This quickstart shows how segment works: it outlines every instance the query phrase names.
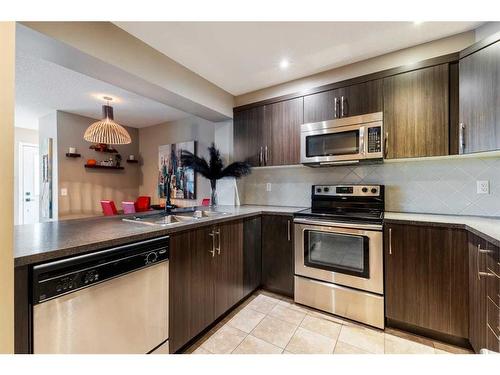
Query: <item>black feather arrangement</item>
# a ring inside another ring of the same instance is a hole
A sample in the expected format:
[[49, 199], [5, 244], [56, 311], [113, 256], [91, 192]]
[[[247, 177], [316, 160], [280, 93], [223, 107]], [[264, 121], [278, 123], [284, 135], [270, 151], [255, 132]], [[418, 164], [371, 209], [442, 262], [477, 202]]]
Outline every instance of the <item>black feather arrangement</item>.
[[225, 177], [229, 177], [240, 178], [251, 173], [251, 166], [245, 162], [234, 162], [225, 167], [221, 158], [219, 150], [216, 148], [214, 143], [208, 148], [209, 154], [209, 161], [202, 157], [199, 157], [186, 150], [182, 150], [181, 159], [181, 163], [185, 166], [192, 169], [196, 172], [200, 173], [203, 177], [207, 178], [210, 182], [212, 190], [212, 205], [216, 205], [216, 181]]

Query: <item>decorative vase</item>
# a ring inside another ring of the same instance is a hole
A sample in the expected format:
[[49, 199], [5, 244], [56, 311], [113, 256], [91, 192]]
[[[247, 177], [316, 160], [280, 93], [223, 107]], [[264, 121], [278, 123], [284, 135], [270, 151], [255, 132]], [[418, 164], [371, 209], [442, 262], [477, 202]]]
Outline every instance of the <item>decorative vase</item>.
[[211, 190], [211, 200], [210, 204], [212, 208], [213, 207], [217, 206], [217, 193], [216, 188], [217, 180], [213, 179], [214, 180], [210, 180]]

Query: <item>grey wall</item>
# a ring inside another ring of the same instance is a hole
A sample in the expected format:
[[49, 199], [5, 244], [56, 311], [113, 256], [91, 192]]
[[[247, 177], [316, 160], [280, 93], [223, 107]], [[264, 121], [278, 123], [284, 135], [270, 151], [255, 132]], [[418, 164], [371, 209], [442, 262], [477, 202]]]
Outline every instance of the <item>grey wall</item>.
[[[139, 129], [139, 147], [141, 158], [141, 166], [142, 172], [139, 189], [141, 195], [151, 196], [154, 203], [159, 203], [157, 191], [158, 163], [158, 147], [161, 145], [196, 140], [197, 142], [197, 154], [203, 156], [207, 157], [207, 149], [214, 140], [215, 123], [194, 116], [177, 121], [163, 123], [158, 125]], [[210, 186], [208, 181], [197, 173], [196, 182], [196, 200], [173, 200], [176, 205], [183, 206], [187, 206], [200, 204], [202, 199], [210, 196]]]
[[[386, 210], [393, 211], [490, 216], [500, 216], [500, 156], [488, 157], [484, 156], [473, 158], [451, 158], [388, 162], [381, 164], [350, 167], [310, 168], [301, 166], [276, 168], [256, 168], [250, 176], [246, 177], [238, 184], [243, 203], [249, 204], [300, 206], [310, 207], [310, 190], [312, 184], [365, 183], [382, 184], [386, 185]], [[490, 184], [490, 194], [476, 194], [476, 180], [488, 180]], [[272, 192], [266, 192], [266, 185], [270, 181]]]
[[[130, 154], [139, 155], [138, 129], [125, 127], [133, 139], [130, 145], [120, 145], [114, 146], [122, 156], [124, 169], [123, 171], [88, 169], [84, 168], [85, 161], [91, 158], [97, 161], [107, 159], [111, 154], [100, 153], [89, 149], [90, 143], [83, 139], [84, 132], [96, 119], [81, 116], [57, 110], [57, 127], [58, 139], [57, 143], [59, 187], [58, 193], [59, 207], [59, 219], [73, 218], [77, 217], [102, 214], [100, 201], [105, 199], [114, 200], [119, 210], [123, 200], [135, 200], [139, 194], [140, 168], [138, 164], [127, 164], [125, 160]], [[65, 156], [69, 147], [76, 147], [82, 158], [69, 158]], [[60, 192], [65, 187], [68, 192], [68, 196], [61, 196]]]

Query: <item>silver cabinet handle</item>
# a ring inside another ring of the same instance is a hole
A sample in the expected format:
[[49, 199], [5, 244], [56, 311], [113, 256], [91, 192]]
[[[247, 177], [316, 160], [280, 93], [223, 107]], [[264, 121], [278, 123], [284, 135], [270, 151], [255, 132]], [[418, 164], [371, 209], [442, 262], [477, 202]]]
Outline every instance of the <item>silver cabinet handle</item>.
[[212, 250], [209, 250], [209, 253], [211, 253], [212, 257], [215, 257], [215, 234], [213, 229], [209, 234], [210, 237], [212, 237]]
[[383, 154], [384, 152], [384, 158], [387, 158], [388, 150], [388, 143], [389, 133], [387, 132], [385, 133], [384, 142], [384, 149]]
[[464, 135], [465, 125], [464, 123], [460, 123], [459, 126], [459, 154], [463, 154], [465, 151], [465, 139]]
[[218, 255], [222, 254], [221, 253], [221, 246], [220, 233], [220, 229], [218, 229], [215, 231], [215, 235], [217, 235], [217, 245], [215, 249], [216, 250]]
[[347, 109], [346, 111], [347, 105], [347, 101], [345, 97], [343, 96], [341, 96], [341, 117], [343, 117], [347, 115]]
[[339, 117], [338, 114], [338, 99], [336, 96], [334, 99], [334, 118], [338, 118]]
[[492, 273], [480, 271], [480, 267], [479, 265], [480, 259], [480, 255], [483, 254], [487, 254], [492, 252], [491, 250], [481, 249], [481, 245], [479, 243], [477, 246], [477, 263], [476, 261], [477, 268], [478, 280], [482, 279], [481, 278], [481, 276], [496, 276]]
[[268, 161], [268, 147], [266, 144], [265, 149], [264, 160], [264, 164], [267, 165]]
[[389, 255], [392, 255], [392, 228], [389, 228]]
[[287, 223], [287, 240], [290, 241], [291, 241], [291, 220], [288, 220]]
[[259, 155], [259, 166], [262, 166], [263, 164], [263, 148], [261, 145]]

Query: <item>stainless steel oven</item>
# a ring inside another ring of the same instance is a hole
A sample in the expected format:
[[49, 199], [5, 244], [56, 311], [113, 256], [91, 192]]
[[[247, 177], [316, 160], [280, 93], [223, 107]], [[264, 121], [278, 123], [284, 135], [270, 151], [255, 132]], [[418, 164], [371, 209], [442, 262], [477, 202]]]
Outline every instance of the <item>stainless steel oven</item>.
[[359, 224], [323, 222], [316, 220], [298, 218], [294, 220], [295, 234], [295, 274], [301, 276], [376, 293], [383, 294], [383, 242], [382, 225], [372, 224]]
[[301, 163], [311, 166], [320, 166], [340, 164], [353, 163], [368, 159], [382, 159], [384, 150], [383, 133], [383, 112], [369, 114], [349, 117], [328, 121], [314, 123], [310, 123], [301, 125], [300, 149], [301, 155]]
[[294, 214], [295, 250], [295, 275], [294, 300], [299, 303], [380, 328], [384, 328], [383, 240], [384, 187], [380, 185], [313, 185], [312, 190], [312, 207]]

